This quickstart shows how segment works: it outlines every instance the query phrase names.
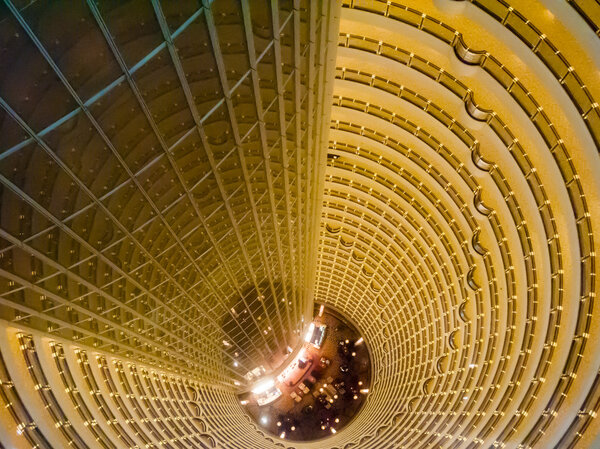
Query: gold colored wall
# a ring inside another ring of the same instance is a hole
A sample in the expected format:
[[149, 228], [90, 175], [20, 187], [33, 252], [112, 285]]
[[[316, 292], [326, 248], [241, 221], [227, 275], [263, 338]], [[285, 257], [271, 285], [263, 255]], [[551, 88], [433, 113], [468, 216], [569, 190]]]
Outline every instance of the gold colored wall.
[[[590, 1], [415, 0], [404, 3], [372, 0], [257, 2], [89, 2], [69, 8], [59, 3], [6, 4], [0, 8], [0, 355], [0, 442], [6, 447], [63, 447], [386, 448], [600, 448], [597, 414], [600, 404], [597, 293], [600, 174], [600, 39], [600, 6]], [[322, 442], [293, 444], [262, 434], [243, 412], [234, 395], [248, 370], [281, 358], [288, 345], [294, 347], [315, 299], [338, 308], [360, 327], [373, 355], [373, 384], [364, 408], [347, 428]]]

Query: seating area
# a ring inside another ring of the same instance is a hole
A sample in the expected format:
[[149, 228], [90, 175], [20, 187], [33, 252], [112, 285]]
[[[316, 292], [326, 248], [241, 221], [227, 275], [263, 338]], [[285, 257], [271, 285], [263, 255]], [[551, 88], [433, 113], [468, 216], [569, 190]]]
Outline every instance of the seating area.
[[[284, 370], [285, 377], [279, 376], [275, 385], [282, 395], [266, 405], [257, 402], [256, 395], [252, 393], [241, 394], [239, 398], [244, 407], [259, 426], [275, 436], [292, 441], [311, 441], [330, 436], [349, 424], [367, 398], [371, 379], [371, 362], [367, 344], [361, 338], [356, 328], [351, 324], [338, 312], [328, 307], [324, 307], [320, 314], [320, 306], [315, 306], [315, 317], [299, 357]], [[314, 333], [320, 334], [316, 337], [320, 345], [314, 344]]]

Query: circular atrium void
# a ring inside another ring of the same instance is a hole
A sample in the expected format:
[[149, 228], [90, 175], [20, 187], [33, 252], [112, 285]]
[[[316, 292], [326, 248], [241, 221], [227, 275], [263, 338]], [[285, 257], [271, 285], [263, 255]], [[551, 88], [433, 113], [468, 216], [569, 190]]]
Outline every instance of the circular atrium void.
[[279, 438], [294, 441], [310, 441], [331, 436], [350, 423], [360, 410], [368, 395], [371, 381], [371, 361], [368, 347], [356, 327], [337, 311], [322, 305], [315, 305], [315, 319], [310, 323], [301, 349], [278, 375], [259, 380], [250, 392], [239, 395], [240, 403], [262, 430]]

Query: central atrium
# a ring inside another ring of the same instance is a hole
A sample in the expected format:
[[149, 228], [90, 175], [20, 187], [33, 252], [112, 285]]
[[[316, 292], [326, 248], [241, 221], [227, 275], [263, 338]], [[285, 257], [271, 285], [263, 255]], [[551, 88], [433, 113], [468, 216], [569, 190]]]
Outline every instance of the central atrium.
[[595, 304], [600, 246], [600, 4], [595, 0], [84, 0], [78, 1], [0, 0], [0, 449], [277, 449], [600, 448], [600, 312]]

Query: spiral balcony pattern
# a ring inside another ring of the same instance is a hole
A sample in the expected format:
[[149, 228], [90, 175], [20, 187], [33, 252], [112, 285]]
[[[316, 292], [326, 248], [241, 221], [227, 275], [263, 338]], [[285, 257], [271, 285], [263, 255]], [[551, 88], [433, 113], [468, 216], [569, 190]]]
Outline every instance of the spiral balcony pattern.
[[[68, 8], [62, 3], [4, 1], [0, 15], [0, 448], [106, 448], [169, 447], [385, 449], [394, 448], [600, 448], [600, 369], [597, 264], [600, 218], [600, 8], [596, 1], [408, 0], [272, 1], [109, 2], [89, 0]], [[343, 430], [322, 441], [297, 443], [267, 435], [244, 412], [235, 393], [252, 383], [247, 373], [258, 367], [273, 371], [298, 340], [316, 301], [334, 307], [356, 324], [369, 347], [373, 366], [370, 392], [359, 414]]]

